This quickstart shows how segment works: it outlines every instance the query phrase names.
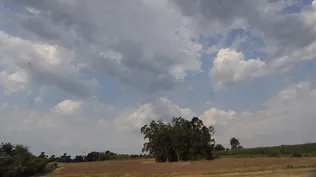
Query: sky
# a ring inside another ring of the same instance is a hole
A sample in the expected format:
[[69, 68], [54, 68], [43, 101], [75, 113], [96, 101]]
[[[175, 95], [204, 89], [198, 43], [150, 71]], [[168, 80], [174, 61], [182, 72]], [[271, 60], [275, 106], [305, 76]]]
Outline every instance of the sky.
[[66, 152], [71, 155], [82, 154], [92, 151], [104, 151], [108, 150], [119, 153], [140, 153], [144, 142], [140, 128], [152, 120], [168, 121], [175, 117], [181, 116], [187, 119], [197, 116], [208, 126], [215, 126], [215, 141], [229, 148], [229, 138], [236, 137], [244, 147], [251, 147], [316, 142], [316, 106], [316, 0], [264, 0], [260, 1], [244, 0], [116, 0], [96, 0], [92, 1], [80, 0], [0, 0], [0, 141], [28, 145], [32, 152], [60, 155]]

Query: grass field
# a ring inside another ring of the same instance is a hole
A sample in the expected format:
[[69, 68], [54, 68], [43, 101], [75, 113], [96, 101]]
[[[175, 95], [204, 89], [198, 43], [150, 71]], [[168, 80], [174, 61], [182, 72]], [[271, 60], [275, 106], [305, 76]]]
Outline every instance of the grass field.
[[[109, 161], [99, 162], [73, 163], [62, 164], [62, 166], [52, 174], [49, 175], [55, 177], [77, 176], [88, 177], [92, 176], [99, 177], [108, 177], [129, 176], [133, 177], [144, 176], [157, 176], [155, 177], [178, 176], [198, 177], [207, 176], [250, 176], [307, 176], [314, 176], [314, 169], [316, 166], [316, 158], [223, 158], [210, 161], [178, 162], [176, 163], [157, 163], [150, 159], [144, 160]], [[300, 168], [305, 168], [302, 172]]]
[[239, 149], [235, 149], [231, 151], [226, 151], [224, 150], [215, 152], [215, 156], [219, 156], [221, 157], [225, 156], [246, 157], [256, 157], [260, 156], [269, 157], [289, 157], [293, 156], [295, 157], [312, 156], [316, 157], [316, 143], [308, 143], [304, 144], [286, 145], [285, 145], [266, 147], [246, 148]]

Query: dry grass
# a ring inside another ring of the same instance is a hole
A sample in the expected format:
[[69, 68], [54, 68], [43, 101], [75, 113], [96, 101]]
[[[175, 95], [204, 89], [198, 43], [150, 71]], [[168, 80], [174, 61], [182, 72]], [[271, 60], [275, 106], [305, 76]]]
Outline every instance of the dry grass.
[[309, 168], [316, 167], [316, 158], [239, 158], [234, 158], [231, 159], [227, 158], [211, 161], [180, 162], [174, 163], [156, 163], [152, 160], [136, 160], [95, 162], [63, 164], [62, 168], [49, 176], [56, 177], [71, 177], [75, 176], [88, 177], [143, 177], [147, 176], [156, 177], [181, 176], [195, 177], [200, 176], [216, 176], [225, 174], [228, 175], [235, 175], [235, 173], [243, 173], [244, 176], [253, 172], [266, 171], [276, 172], [281, 169], [286, 171], [291, 170], [295, 170], [299, 168]]

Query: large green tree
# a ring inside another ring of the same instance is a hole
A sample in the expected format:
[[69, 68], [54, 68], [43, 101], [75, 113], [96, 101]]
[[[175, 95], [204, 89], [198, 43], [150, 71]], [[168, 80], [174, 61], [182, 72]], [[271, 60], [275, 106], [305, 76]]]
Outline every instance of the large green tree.
[[240, 147], [240, 143], [238, 139], [234, 137], [230, 139], [231, 150], [232, 149], [236, 149]]
[[214, 158], [212, 154], [214, 147], [214, 139], [211, 138], [214, 132], [214, 127], [207, 127], [202, 123], [204, 122], [197, 117], [193, 117], [191, 121], [185, 119], [181, 117], [174, 117], [171, 122], [165, 123], [159, 120], [157, 121], [153, 121], [149, 124], [145, 125], [141, 128], [141, 132], [144, 136], [144, 139], [148, 140], [144, 145], [143, 152], [148, 152], [156, 158], [156, 161], [161, 162], [170, 161], [168, 162], [177, 161], [195, 160], [201, 158], [210, 159]]

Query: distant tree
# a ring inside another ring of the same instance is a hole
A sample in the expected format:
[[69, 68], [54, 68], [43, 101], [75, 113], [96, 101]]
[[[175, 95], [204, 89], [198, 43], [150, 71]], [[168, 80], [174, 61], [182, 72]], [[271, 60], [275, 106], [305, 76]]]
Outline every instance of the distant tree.
[[14, 146], [10, 143], [4, 143], [2, 142], [0, 146], [0, 152], [4, 154], [2, 155], [8, 156], [12, 155], [14, 148]]
[[221, 151], [226, 149], [220, 144], [216, 144], [215, 149], [214, 147], [215, 151]]
[[75, 156], [76, 157], [72, 160], [75, 162], [84, 162], [84, 157], [82, 155], [79, 155]]
[[37, 157], [40, 158], [47, 159], [47, 155], [46, 157], [45, 152], [41, 152], [41, 154]]
[[97, 161], [99, 159], [100, 153], [98, 152], [93, 151], [93, 152], [88, 153], [86, 159], [88, 161]]
[[52, 155], [52, 156], [48, 158], [48, 162], [52, 162], [56, 160], [55, 155]]
[[62, 162], [67, 163], [67, 162], [71, 162], [72, 161], [71, 156], [68, 156], [67, 153], [64, 153], [61, 157]]
[[230, 139], [231, 150], [232, 149], [237, 149], [240, 145], [240, 144], [239, 140], [234, 137]]
[[72, 162], [71, 155], [67, 155], [65, 158], [65, 162], [67, 163]]

